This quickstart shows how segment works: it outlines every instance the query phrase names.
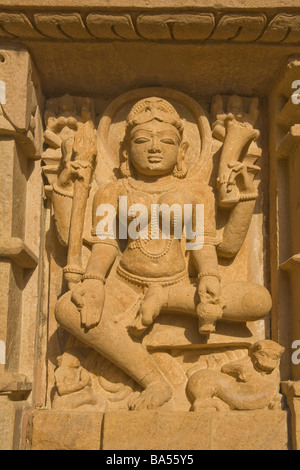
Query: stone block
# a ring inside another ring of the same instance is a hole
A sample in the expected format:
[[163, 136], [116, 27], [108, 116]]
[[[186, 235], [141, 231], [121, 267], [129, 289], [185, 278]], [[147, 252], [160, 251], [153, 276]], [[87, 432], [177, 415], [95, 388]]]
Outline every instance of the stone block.
[[15, 411], [13, 407], [12, 402], [5, 396], [1, 396], [0, 399], [0, 450], [11, 450], [13, 445], [13, 432], [15, 415]]
[[208, 450], [210, 446], [210, 436], [208, 430], [210, 429], [211, 417], [211, 413], [203, 413], [199, 414], [182, 412], [167, 412], [146, 411], [142, 412], [115, 412], [107, 413], [104, 418], [103, 429], [103, 437], [102, 450], [190, 450], [199, 449]]
[[66, 412], [42, 410], [34, 412], [31, 418], [28, 439], [28, 449], [33, 450], [100, 450], [101, 431], [103, 415], [100, 413], [74, 412]]
[[211, 412], [112, 412], [105, 415], [103, 425], [103, 434], [102, 450], [108, 450], [288, 450], [287, 411], [261, 411], [236, 411], [215, 413]]
[[256, 411], [235, 411], [223, 413], [215, 413], [212, 418], [211, 435], [212, 433], [211, 450], [288, 450], [287, 412], [279, 410], [279, 411], [258, 410]]

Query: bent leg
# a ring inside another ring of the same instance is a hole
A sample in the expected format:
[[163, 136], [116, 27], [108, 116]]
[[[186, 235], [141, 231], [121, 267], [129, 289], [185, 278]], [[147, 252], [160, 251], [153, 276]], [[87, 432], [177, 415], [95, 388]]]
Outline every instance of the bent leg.
[[[235, 283], [222, 283], [222, 292], [224, 304], [225, 305], [222, 318], [224, 320], [238, 322], [256, 321], [265, 317], [270, 311], [272, 307], [272, 302], [271, 297], [267, 289], [260, 285], [252, 283], [241, 282]], [[182, 286], [171, 287], [169, 291], [168, 305], [165, 311], [173, 311], [182, 312], [197, 316], [198, 297], [196, 286], [188, 285], [180, 285]]]
[[199, 411], [204, 408], [207, 410], [215, 411], [228, 410], [229, 406], [222, 400], [222, 397], [219, 392], [222, 387], [230, 387], [232, 384], [232, 378], [218, 372], [211, 370], [200, 370], [192, 375], [189, 380], [187, 386], [187, 392], [192, 399], [193, 403], [192, 409], [195, 411]]
[[[58, 323], [70, 333], [84, 343], [91, 347], [111, 361], [125, 372], [144, 388], [151, 391], [151, 397], [147, 396], [147, 400], [142, 403], [138, 402], [137, 406], [144, 405], [148, 408], [160, 406], [171, 398], [172, 394], [172, 390], [170, 386], [143, 345], [134, 341], [129, 335], [127, 329], [123, 325], [116, 322], [104, 311], [100, 324], [94, 328], [88, 330], [82, 327], [81, 323], [80, 314], [77, 308], [71, 300], [71, 293], [67, 292], [58, 302], [56, 306], [55, 313]], [[130, 406], [135, 409], [135, 402]]]

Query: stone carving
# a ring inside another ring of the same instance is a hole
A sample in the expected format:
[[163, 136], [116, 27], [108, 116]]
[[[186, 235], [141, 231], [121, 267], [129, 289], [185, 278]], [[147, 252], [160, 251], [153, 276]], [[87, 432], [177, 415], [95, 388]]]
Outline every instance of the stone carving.
[[79, 409], [83, 411], [92, 411], [96, 409], [101, 411], [105, 411], [107, 402], [104, 398], [96, 396], [93, 391], [92, 382], [91, 378], [88, 372], [82, 368], [79, 360], [77, 351], [67, 350], [62, 356], [58, 358], [58, 367], [55, 372], [55, 376], [56, 392], [52, 404], [53, 409], [62, 409], [66, 410]]
[[47, 37], [53, 39], [68, 40], [72, 38], [80, 41], [89, 40], [139, 40], [192, 41], [216, 41], [278, 43], [296, 44], [299, 40], [299, 15], [288, 13], [280, 13], [269, 19], [265, 14], [231, 13], [217, 15], [207, 12], [186, 13], [184, 14], [172, 11], [168, 13], [152, 13], [146, 12], [138, 14], [136, 18], [128, 12], [123, 14], [106, 14], [96, 11], [84, 16], [77, 12], [61, 12], [56, 10], [48, 13], [37, 12], [32, 15], [17, 12], [0, 12], [0, 22], [3, 36], [10, 38], [35, 39]]
[[249, 350], [249, 355], [236, 361], [225, 364], [219, 372], [207, 369], [198, 371], [191, 375], [187, 386], [187, 390], [193, 401], [193, 410], [198, 411], [204, 408], [216, 411], [231, 409], [242, 410], [265, 409], [281, 409], [281, 397], [278, 385], [280, 380], [279, 363], [285, 349], [273, 341], [267, 340], [256, 342]]
[[[63, 167], [58, 177], [57, 190], [53, 184], [53, 196], [65, 186], [68, 192], [68, 206], [61, 200], [53, 200], [58, 232], [70, 235], [65, 240], [68, 247], [68, 266], [63, 270], [70, 290], [58, 300], [55, 313], [58, 323], [76, 338], [102, 355], [130, 377], [142, 390], [131, 394], [132, 388], [122, 391], [120, 399], [128, 397], [128, 408], [134, 410], [157, 408], [169, 403], [175, 390], [163, 371], [165, 361], [163, 356], [153, 356], [142, 342], [162, 313], [169, 317], [171, 324], [175, 311], [188, 318], [198, 318], [199, 344], [205, 344], [215, 332], [219, 321], [235, 323], [251, 322], [264, 318], [271, 308], [271, 297], [265, 288], [254, 283], [223, 282], [220, 274], [218, 257], [233, 258], [239, 251], [246, 237], [258, 194], [254, 181], [258, 168], [247, 161], [247, 150], [259, 134], [254, 128], [255, 118], [250, 122], [249, 115], [241, 113], [241, 99], [236, 97], [231, 100], [231, 113], [215, 113], [224, 128], [219, 175], [219, 201], [230, 213], [222, 234], [216, 231], [215, 196], [206, 179], [204, 168], [211, 159], [211, 131], [205, 114], [198, 103], [181, 93], [166, 89], [151, 89], [132, 92], [117, 99], [103, 115], [98, 132], [98, 159], [93, 178], [101, 183], [94, 196], [92, 228], [92, 252], [85, 268], [81, 256], [82, 232], [96, 153], [91, 113], [77, 127], [70, 116], [64, 116], [68, 128], [73, 127], [73, 135], [61, 141]], [[170, 231], [168, 237], [162, 220], [152, 208], [165, 206], [174, 208], [174, 204], [181, 209], [192, 208], [188, 219], [192, 227], [192, 233], [188, 232], [177, 212], [170, 211]], [[103, 184], [102, 168], [108, 160], [113, 173], [108, 184]], [[197, 206], [204, 204], [204, 224], [197, 225]], [[107, 218], [109, 207], [115, 210], [112, 225]], [[254, 100], [250, 116], [257, 116], [257, 101]], [[176, 107], [187, 113], [188, 119], [183, 120]], [[54, 143], [58, 135], [48, 133], [49, 141]], [[113, 117], [122, 125], [112, 126]], [[61, 118], [54, 117], [54, 126], [51, 133]], [[159, 236], [153, 237], [153, 227]], [[120, 202], [125, 200], [125, 211]], [[188, 124], [190, 119], [194, 119], [193, 125]], [[232, 152], [230, 161], [228, 147]]]
[[227, 120], [231, 121], [235, 120], [248, 126], [250, 130], [252, 125], [253, 136], [249, 143], [250, 146], [259, 136], [259, 132], [254, 130], [253, 128], [256, 124], [259, 112], [258, 109], [258, 98], [251, 99], [248, 112], [245, 112], [242, 98], [236, 95], [230, 96], [227, 101], [226, 112], [224, 110], [224, 101], [220, 94], [213, 97], [212, 104], [212, 115], [213, 123], [212, 128], [213, 136], [224, 143], [226, 132]]
[[[77, 158], [72, 159], [74, 145], [78, 147], [83, 132], [87, 132], [88, 136], [94, 133], [94, 124], [92, 124], [94, 117], [93, 103], [90, 99], [80, 98], [74, 98], [69, 95], [66, 95], [61, 98], [48, 101], [45, 113], [46, 130], [44, 134], [45, 143], [49, 145], [43, 155], [43, 159], [46, 164], [44, 168], [44, 173], [52, 184], [51, 189], [52, 194], [51, 196], [54, 207], [54, 212], [60, 241], [65, 247], [69, 242], [69, 236], [72, 205], [73, 203], [73, 189], [78, 195], [78, 189], [74, 190], [74, 181], [77, 180], [76, 185], [86, 185], [88, 190], [90, 177], [93, 166], [93, 155], [91, 161]], [[78, 207], [74, 207], [74, 211], [78, 211]], [[78, 138], [75, 144], [75, 134]]]
[[[15, 138], [27, 158], [37, 160], [41, 159], [42, 149], [42, 125], [41, 110], [43, 101], [36, 71], [34, 66], [26, 50], [21, 48], [19, 51], [14, 51], [6, 46], [2, 46], [0, 53], [1, 66], [0, 77], [4, 90], [2, 90], [2, 98], [0, 106], [0, 131], [1, 135], [12, 136]], [[20, 78], [13, 73], [16, 66], [20, 72]], [[18, 88], [18, 95], [14, 92]]]
[[[244, 112], [242, 98], [236, 95], [229, 97], [227, 104], [227, 114], [223, 109], [223, 99], [218, 95], [214, 97], [212, 111], [215, 121], [213, 124], [213, 136], [219, 140], [224, 142], [219, 167], [219, 174], [218, 179], [220, 200], [219, 201], [221, 207], [230, 207], [240, 201], [240, 197], [237, 186], [235, 183], [237, 172], [244, 172], [244, 177], [248, 179], [248, 185], [251, 185], [251, 177], [245, 175], [251, 173], [255, 176], [260, 171], [259, 167], [252, 164], [249, 160], [249, 148], [260, 136], [260, 132], [254, 129], [258, 115], [258, 98], [251, 99], [248, 113]], [[255, 200], [255, 188], [252, 183], [252, 191]], [[233, 184], [231, 184], [230, 175], [233, 180]], [[252, 198], [248, 195], [248, 200]], [[225, 135], [226, 139], [224, 143]]]

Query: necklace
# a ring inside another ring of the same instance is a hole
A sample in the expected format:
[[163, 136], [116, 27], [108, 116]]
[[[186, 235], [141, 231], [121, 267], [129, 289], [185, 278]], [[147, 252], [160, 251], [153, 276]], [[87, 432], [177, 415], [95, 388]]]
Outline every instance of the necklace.
[[129, 186], [135, 190], [152, 194], [160, 194], [168, 191], [174, 188], [175, 188], [175, 183], [176, 183], [173, 178], [169, 182], [164, 184], [158, 181], [159, 182], [144, 183], [146, 182], [136, 180], [131, 177], [129, 177], [127, 181], [128, 181]]
[[155, 254], [151, 252], [146, 249], [147, 244], [152, 240], [150, 239], [143, 240], [145, 239], [138, 238], [137, 242], [137, 246], [143, 254], [147, 257], [151, 259], [157, 260], [163, 258], [167, 255], [170, 250], [173, 240], [174, 236], [171, 236], [169, 240], [159, 240], [162, 242], [166, 242], [164, 250], [159, 253]]
[[[163, 186], [163, 188], [156, 183], [145, 183], [141, 181], [138, 181], [130, 177], [124, 182], [127, 187], [127, 190], [130, 202], [132, 205], [135, 203], [134, 196], [134, 191], [145, 192], [154, 196], [159, 194], [164, 193], [174, 188], [176, 182], [172, 179], [168, 184]], [[165, 248], [159, 253], [155, 254], [148, 250], [147, 245], [152, 241], [151, 237], [143, 240], [140, 236], [129, 245], [129, 249], [138, 249], [147, 257], [153, 260], [157, 260], [163, 258], [167, 255], [170, 250], [174, 237], [173, 235], [167, 240], [160, 239]], [[157, 229], [157, 219], [151, 220], [150, 224], [151, 228]]]

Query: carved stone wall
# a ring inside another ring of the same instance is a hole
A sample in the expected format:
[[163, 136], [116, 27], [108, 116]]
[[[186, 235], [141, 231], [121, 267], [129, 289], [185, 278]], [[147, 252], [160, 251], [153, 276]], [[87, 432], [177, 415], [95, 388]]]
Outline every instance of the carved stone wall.
[[[78, 449], [129, 450], [230, 449], [299, 449], [299, 363], [297, 349], [300, 345], [298, 278], [299, 274], [298, 219], [299, 62], [300, 10], [295, 1], [252, 3], [220, 1], [217, 9], [212, 2], [126, 2], [76, 1], [44, 6], [38, 0], [14, 5], [4, 0], [0, 8], [0, 162], [3, 178], [0, 193], [2, 219], [0, 241], [2, 299], [0, 313], [0, 443], [2, 449]], [[163, 209], [171, 210], [166, 229]]]

